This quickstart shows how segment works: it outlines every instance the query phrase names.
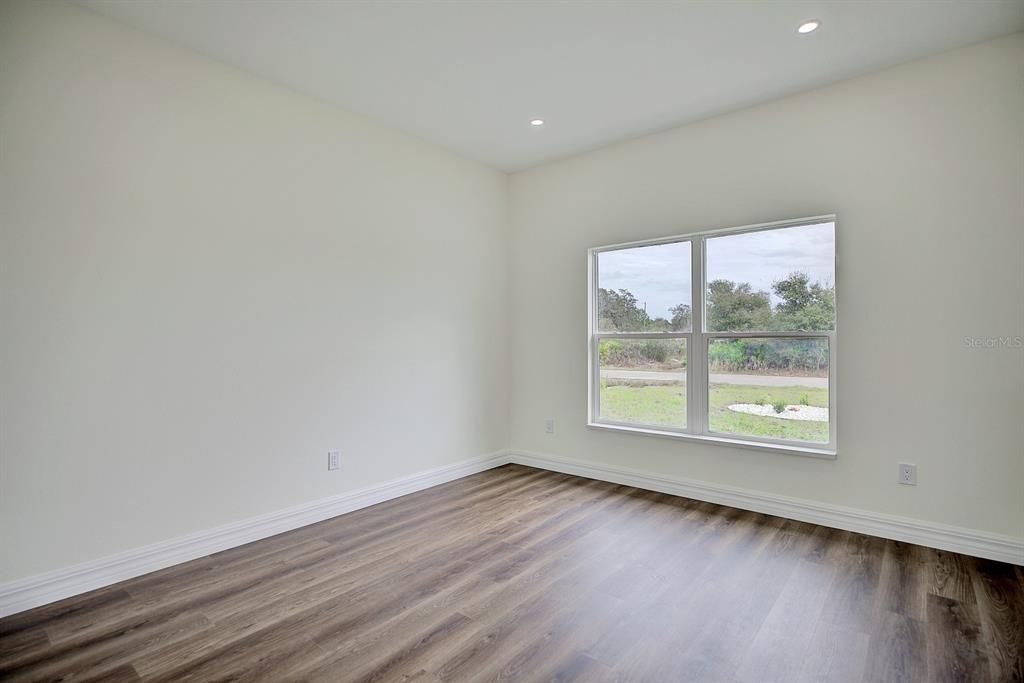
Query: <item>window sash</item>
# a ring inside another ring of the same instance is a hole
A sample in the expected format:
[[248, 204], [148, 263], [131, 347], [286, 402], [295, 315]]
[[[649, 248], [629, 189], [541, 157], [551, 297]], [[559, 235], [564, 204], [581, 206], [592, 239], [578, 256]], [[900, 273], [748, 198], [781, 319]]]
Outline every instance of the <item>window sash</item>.
[[[830, 222], [837, 223], [834, 214], [796, 220], [704, 232], [589, 249], [588, 334], [588, 415], [590, 424], [622, 428], [643, 433], [692, 436], [712, 441], [742, 445], [775, 445], [797, 452], [834, 453], [836, 449], [836, 372], [838, 313], [837, 304], [834, 329], [818, 331], [705, 331], [706, 284], [706, 259], [705, 240], [710, 237]], [[708, 350], [712, 339], [739, 338], [791, 339], [806, 338], [827, 339], [829, 348], [828, 379], [829, 441], [824, 443], [725, 433], [711, 431], [709, 425], [710, 385], [708, 379]], [[689, 240], [691, 247], [691, 332], [601, 332], [597, 330], [598, 257], [602, 252]], [[597, 344], [606, 339], [685, 339], [687, 356], [686, 377], [687, 414], [685, 428], [679, 428], [619, 422], [600, 417], [600, 361]]]
[[705, 406], [710, 405], [710, 383], [707, 378], [709, 372], [707, 358], [711, 340], [725, 338], [731, 339], [742, 338], [777, 339], [823, 339], [828, 341], [829, 357], [827, 377], [828, 381], [829, 413], [829, 438], [827, 443], [811, 441], [791, 440], [712, 431], [709, 424], [710, 410], [704, 409], [701, 435], [760, 442], [789, 446], [834, 449], [836, 430], [834, 404], [835, 398], [834, 365], [835, 332], [826, 333], [818, 332], [816, 333], [761, 333], [740, 335], [733, 333], [706, 333], [701, 335], [704, 359], [702, 367], [705, 376], [703, 384], [699, 389], [704, 397]]
[[[664, 333], [596, 333], [592, 335], [590, 355], [593, 360], [590, 365], [590, 397], [591, 409], [590, 420], [600, 424], [638, 429], [689, 434], [693, 434], [693, 424], [691, 420], [690, 399], [695, 388], [690, 370], [692, 361], [691, 348], [699, 336], [694, 333], [666, 332]], [[639, 339], [682, 339], [686, 341], [687, 364], [686, 369], [686, 390], [687, 404], [686, 427], [683, 428], [651, 424], [622, 422], [600, 417], [600, 374], [601, 366], [598, 345], [604, 339], [634, 340]]]

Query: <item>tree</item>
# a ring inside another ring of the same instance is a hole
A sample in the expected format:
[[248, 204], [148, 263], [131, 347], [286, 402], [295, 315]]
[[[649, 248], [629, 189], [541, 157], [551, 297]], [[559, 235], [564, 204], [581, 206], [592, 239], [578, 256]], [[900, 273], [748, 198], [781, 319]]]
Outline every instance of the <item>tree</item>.
[[598, 313], [600, 321], [600, 329], [608, 331], [633, 332], [648, 330], [651, 326], [652, 322], [646, 311], [638, 306], [636, 297], [626, 289], [615, 290], [600, 288], [598, 292]]
[[672, 315], [670, 323], [670, 331], [682, 331], [689, 330], [691, 325], [691, 306], [688, 304], [682, 304], [668, 309]]
[[793, 272], [787, 278], [773, 283], [773, 292], [782, 301], [776, 306], [773, 324], [775, 330], [786, 330], [817, 331], [834, 329], [835, 320], [835, 297], [834, 288], [824, 286], [817, 282], [811, 284], [808, 276], [801, 272]]
[[[707, 290], [707, 328], [712, 331], [819, 331], [835, 329], [835, 289], [810, 280], [807, 274], [795, 270], [787, 277], [772, 284], [772, 290], [779, 302], [773, 310], [768, 292], [754, 291], [750, 283], [737, 283], [722, 279], [709, 282]], [[828, 366], [828, 347], [813, 339], [734, 339], [717, 341], [709, 346], [709, 359], [716, 370], [757, 371], [780, 369], [819, 371]], [[626, 289], [613, 290], [600, 288], [597, 294], [601, 331], [637, 332], [646, 331], [677, 332], [689, 329], [692, 321], [692, 310], [688, 303], [669, 308], [671, 318], [657, 317], [653, 319], [638, 304], [637, 298]], [[646, 340], [640, 343], [604, 340], [600, 348], [602, 363], [631, 366], [648, 362], [665, 363], [676, 351], [672, 343], [665, 340]]]
[[772, 314], [768, 292], [754, 292], [749, 283], [736, 283], [722, 279], [708, 283], [707, 312], [707, 329], [713, 331], [732, 331], [769, 330]]

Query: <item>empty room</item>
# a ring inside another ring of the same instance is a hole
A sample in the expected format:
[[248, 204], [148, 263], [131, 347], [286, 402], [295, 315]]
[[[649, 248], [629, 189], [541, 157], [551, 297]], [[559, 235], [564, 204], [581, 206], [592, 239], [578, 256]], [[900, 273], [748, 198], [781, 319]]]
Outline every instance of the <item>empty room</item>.
[[541, 682], [765, 683], [1024, 682], [1024, 0], [0, 0], [0, 681]]

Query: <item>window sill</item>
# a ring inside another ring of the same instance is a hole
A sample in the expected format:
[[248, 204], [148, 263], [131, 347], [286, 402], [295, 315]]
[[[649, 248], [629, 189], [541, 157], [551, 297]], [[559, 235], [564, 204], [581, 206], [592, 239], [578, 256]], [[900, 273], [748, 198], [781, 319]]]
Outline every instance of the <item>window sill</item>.
[[756, 450], [764, 452], [770, 452], [828, 459], [836, 459], [837, 451], [833, 449], [756, 441], [734, 438], [694, 434], [641, 427], [634, 427], [596, 422], [589, 422], [588, 427], [594, 429], [637, 434], [657, 437], [722, 445]]

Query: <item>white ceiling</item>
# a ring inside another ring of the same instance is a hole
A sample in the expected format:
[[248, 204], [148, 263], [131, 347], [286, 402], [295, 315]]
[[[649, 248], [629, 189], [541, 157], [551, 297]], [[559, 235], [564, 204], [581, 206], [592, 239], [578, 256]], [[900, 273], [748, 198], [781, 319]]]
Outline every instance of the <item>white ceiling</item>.
[[[1024, 29], [1024, 0], [724, 0], [634, 1], [446, 0], [399, 1], [281, 0], [79, 0], [80, 4], [259, 75], [371, 117], [503, 170], [513, 171], [625, 139], [793, 93], [925, 55]], [[822, 28], [808, 36], [797, 35], [794, 28], [808, 17], [822, 20]], [[528, 122], [539, 116], [547, 125], [534, 129]]]

